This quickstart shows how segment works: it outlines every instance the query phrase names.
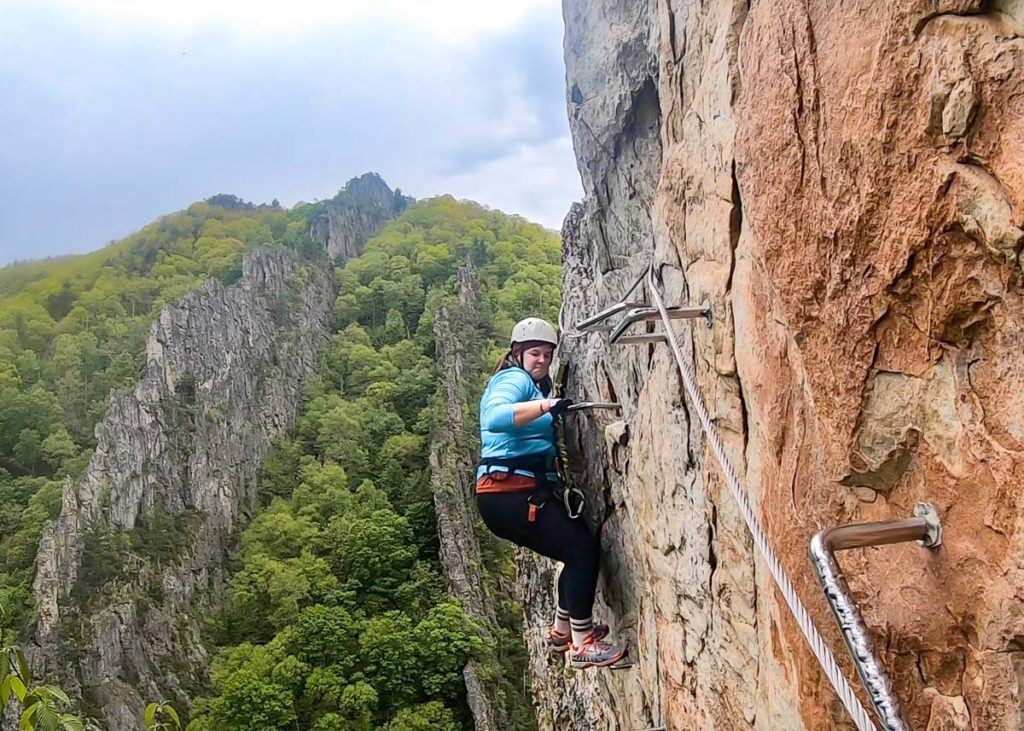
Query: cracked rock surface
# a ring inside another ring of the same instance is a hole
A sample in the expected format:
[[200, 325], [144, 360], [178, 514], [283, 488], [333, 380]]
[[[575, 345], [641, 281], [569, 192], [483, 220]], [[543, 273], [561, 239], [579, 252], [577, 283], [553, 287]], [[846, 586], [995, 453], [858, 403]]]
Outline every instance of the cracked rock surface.
[[[38, 553], [35, 592], [38, 619], [29, 651], [35, 671], [56, 679], [114, 731], [140, 728], [146, 701], [165, 697], [180, 707], [202, 680], [209, 659], [201, 633], [204, 620], [215, 606], [228, 578], [228, 561], [238, 536], [257, 506], [257, 478], [260, 462], [272, 440], [290, 428], [301, 404], [301, 383], [315, 365], [317, 349], [326, 341], [333, 296], [332, 278], [323, 268], [303, 267], [289, 250], [263, 250], [245, 256], [241, 281], [227, 288], [211, 280], [160, 313], [148, 339], [146, 374], [131, 392], [113, 392], [107, 417], [97, 426], [97, 448], [83, 479], [65, 487], [61, 515], [44, 532]], [[158, 553], [156, 545], [177, 546]]]
[[[851, 682], [860, 686], [806, 555], [811, 535], [832, 525], [908, 517], [917, 501], [932, 501], [943, 521], [945, 544], [933, 554], [912, 543], [846, 552], [838, 556], [910, 725], [914, 729], [1018, 729], [1024, 727], [1024, 458], [1024, 305], [1020, 254], [1024, 235], [1024, 11], [1020, 0], [914, 0], [906, 3], [797, 1], [565, 0], [568, 113], [586, 198], [565, 220], [564, 325], [568, 327], [618, 300], [651, 261], [660, 269], [667, 305], [710, 303], [714, 326], [673, 324], [723, 440], [786, 570]], [[677, 371], [666, 345], [608, 346], [602, 334], [564, 338], [575, 397], [623, 403], [621, 415], [600, 414], [577, 420], [571, 441], [606, 555], [598, 612], [631, 641], [635, 665], [625, 671], [569, 673], [541, 652], [551, 608], [553, 566], [523, 556], [520, 586], [526, 605], [536, 696], [542, 727], [556, 729], [852, 728], [751, 543], [689, 404], [682, 399]]]
[[[37, 622], [25, 648], [35, 672], [59, 683], [83, 710], [114, 731], [142, 728], [145, 703], [168, 699], [182, 712], [195, 692], [205, 690], [210, 657], [203, 635], [204, 622], [218, 610], [229, 578], [229, 564], [240, 534], [258, 508], [258, 476], [262, 460], [273, 441], [291, 430], [302, 404], [302, 385], [317, 366], [317, 352], [330, 336], [330, 317], [336, 293], [328, 263], [300, 259], [291, 249], [258, 249], [243, 256], [241, 280], [228, 287], [210, 279], [172, 306], [165, 306], [149, 331], [144, 375], [131, 392], [112, 391], [107, 415], [96, 427], [97, 447], [82, 479], [65, 486], [60, 516], [44, 530], [37, 554], [34, 588]], [[309, 235], [336, 264], [360, 253], [368, 238], [412, 201], [389, 189], [380, 176], [370, 173], [350, 181], [333, 200], [321, 203]]]

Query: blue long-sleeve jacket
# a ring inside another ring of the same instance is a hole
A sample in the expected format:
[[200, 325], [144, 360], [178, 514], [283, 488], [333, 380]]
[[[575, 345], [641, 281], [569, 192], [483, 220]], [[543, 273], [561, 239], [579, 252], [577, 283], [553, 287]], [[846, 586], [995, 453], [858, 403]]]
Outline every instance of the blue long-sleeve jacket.
[[[499, 372], [492, 377], [483, 395], [480, 405], [481, 458], [544, 457], [548, 464], [553, 465], [556, 448], [551, 414], [546, 414], [520, 427], [514, 426], [513, 405], [520, 402], [546, 398], [528, 373], [520, 368], [509, 368]], [[507, 471], [500, 466], [482, 467], [478, 471], [478, 477], [489, 471]], [[533, 475], [528, 470], [516, 470], [516, 474]]]

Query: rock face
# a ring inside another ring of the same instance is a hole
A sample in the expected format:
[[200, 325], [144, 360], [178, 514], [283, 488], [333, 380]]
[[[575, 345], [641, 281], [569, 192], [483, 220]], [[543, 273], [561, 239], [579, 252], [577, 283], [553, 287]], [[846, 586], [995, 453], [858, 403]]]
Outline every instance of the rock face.
[[[934, 502], [944, 523], [945, 543], [934, 555], [912, 543], [843, 553], [839, 558], [913, 729], [1016, 729], [1024, 727], [1024, 525], [1024, 396], [1024, 322], [1020, 254], [1024, 230], [1024, 5], [1012, 1], [806, 2], [565, 0], [568, 112], [587, 200], [566, 219], [564, 321], [568, 326], [616, 301], [652, 261], [660, 269], [667, 304], [710, 303], [714, 327], [674, 324], [723, 439], [789, 575], [850, 680], [857, 680], [806, 556], [811, 535], [831, 525], [907, 517], [918, 500]], [[634, 644], [634, 668], [567, 675], [541, 653], [541, 636], [550, 614], [552, 566], [526, 560], [521, 573], [541, 723], [556, 729], [850, 728], [848, 720], [759, 559], [681, 388], [667, 345], [608, 346], [602, 335], [569, 336], [563, 345], [576, 396], [623, 403], [621, 422], [603, 415], [578, 421], [574, 442], [607, 559], [599, 610]]]
[[[472, 501], [474, 453], [465, 418], [468, 405], [465, 390], [467, 382], [466, 334], [477, 328], [478, 286], [471, 265], [467, 265], [460, 270], [459, 284], [460, 298], [457, 306], [440, 308], [434, 326], [437, 363], [445, 414], [444, 422], [432, 439], [430, 454], [431, 483], [434, 499], [441, 561], [452, 593], [488, 636], [493, 636], [498, 625], [491, 597], [486, 596], [482, 552], [473, 527], [479, 516]], [[468, 703], [473, 714], [476, 731], [500, 731], [508, 727], [493, 683], [487, 684], [487, 670], [477, 660], [471, 660], [464, 669]]]
[[474, 500], [475, 476], [479, 453], [475, 416], [482, 386], [481, 373], [488, 372], [493, 364], [487, 362], [492, 331], [481, 286], [470, 258], [459, 270], [457, 299], [439, 307], [434, 324], [439, 394], [445, 416], [432, 435], [429, 458], [441, 561], [451, 592], [480, 629], [488, 647], [463, 669], [468, 703], [473, 714], [476, 731], [531, 731], [536, 728], [530, 706], [530, 694], [525, 682], [526, 658], [521, 644], [522, 624], [515, 605], [516, 581], [510, 544], [494, 536], [483, 525]]
[[114, 731], [140, 728], [144, 701], [165, 698], [181, 701], [201, 682], [208, 658], [200, 632], [205, 617], [225, 585], [229, 553], [256, 505], [258, 466], [271, 441], [291, 427], [301, 401], [301, 386], [327, 336], [334, 284], [326, 270], [304, 266], [287, 250], [263, 250], [245, 256], [241, 281], [228, 288], [210, 280], [159, 315], [148, 340], [146, 374], [131, 393], [113, 393], [109, 412], [97, 428], [98, 446], [82, 481], [66, 486], [60, 518], [46, 529], [39, 548], [35, 589], [38, 617], [31, 656], [37, 671], [57, 677]]
[[[140, 728], [145, 701], [166, 698], [182, 709], [193, 691], [203, 688], [209, 659], [201, 634], [204, 620], [217, 608], [228, 578], [228, 562], [239, 535], [258, 506], [257, 481], [261, 461], [272, 441], [292, 428], [300, 406], [302, 385], [316, 365], [317, 351], [328, 340], [330, 312], [335, 298], [333, 278], [324, 263], [304, 262], [289, 249], [266, 249], [245, 255], [240, 282], [227, 288], [211, 280], [160, 313], [147, 342], [146, 373], [131, 393], [113, 392], [108, 413], [96, 430], [97, 448], [82, 480], [65, 488], [60, 518], [45, 529], [39, 548], [35, 584], [37, 623], [27, 649], [35, 671], [56, 680], [112, 731]], [[321, 203], [312, 227], [326, 226], [321, 244], [337, 258], [358, 255], [367, 239], [409, 203], [373, 173], [351, 180], [334, 200]]]
[[367, 173], [349, 181], [336, 197], [322, 205], [321, 213], [311, 222], [310, 235], [313, 240], [323, 246], [330, 260], [339, 265], [360, 254], [366, 241], [384, 222], [396, 218], [410, 203], [411, 199], [402, 195], [399, 191], [392, 191], [376, 173]]

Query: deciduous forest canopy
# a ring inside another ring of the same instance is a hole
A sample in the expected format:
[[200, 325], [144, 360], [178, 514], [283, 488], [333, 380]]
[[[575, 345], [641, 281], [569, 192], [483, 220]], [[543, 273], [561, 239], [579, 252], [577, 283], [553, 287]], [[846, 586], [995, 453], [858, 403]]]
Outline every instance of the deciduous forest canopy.
[[[221, 609], [205, 623], [212, 656], [207, 687], [190, 689], [196, 700], [186, 712], [194, 729], [454, 729], [470, 727], [460, 670], [469, 656], [479, 658], [508, 691], [505, 706], [518, 729], [534, 724], [522, 691], [525, 656], [516, 632], [519, 610], [506, 605], [508, 637], [486, 642], [446, 590], [439, 567], [427, 454], [432, 433], [443, 413], [437, 393], [433, 325], [438, 308], [456, 297], [458, 267], [472, 265], [481, 284], [481, 330], [465, 335], [478, 388], [513, 321], [526, 312], [556, 318], [561, 273], [558, 237], [537, 224], [443, 196], [415, 203], [368, 242], [362, 254], [335, 269], [338, 295], [333, 310], [332, 336], [304, 393], [304, 404], [295, 434], [277, 443], [263, 463], [261, 511], [238, 537], [238, 552]], [[216, 196], [155, 222], [129, 238], [89, 255], [18, 264], [0, 270], [0, 632], [5, 643], [15, 642], [33, 622], [32, 585], [36, 549], [44, 523], [59, 512], [62, 486], [82, 473], [96, 444], [93, 429], [104, 415], [110, 390], [131, 388], [143, 369], [148, 328], [160, 309], [210, 278], [229, 286], [239, 277], [242, 254], [258, 246], [296, 249], [308, 267], [332, 267], [308, 233], [320, 205], [251, 205], [232, 196]], [[166, 559], [185, 550], [155, 515], [145, 536], [122, 536], [92, 550], [114, 561], [136, 541], [167, 544]], [[502, 548], [486, 545], [495, 584], [512, 563]], [[100, 585], [110, 578], [98, 561], [85, 562], [80, 580]]]

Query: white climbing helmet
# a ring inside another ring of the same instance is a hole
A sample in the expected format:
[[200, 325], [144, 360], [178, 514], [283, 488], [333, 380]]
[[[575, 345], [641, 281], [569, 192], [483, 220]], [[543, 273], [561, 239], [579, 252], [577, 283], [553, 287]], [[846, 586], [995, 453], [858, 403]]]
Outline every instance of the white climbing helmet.
[[558, 342], [557, 335], [554, 327], [548, 321], [535, 317], [529, 317], [518, 322], [513, 328], [511, 338], [511, 344], [532, 341], [542, 341], [557, 346]]

